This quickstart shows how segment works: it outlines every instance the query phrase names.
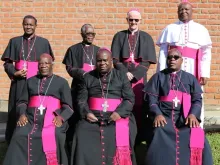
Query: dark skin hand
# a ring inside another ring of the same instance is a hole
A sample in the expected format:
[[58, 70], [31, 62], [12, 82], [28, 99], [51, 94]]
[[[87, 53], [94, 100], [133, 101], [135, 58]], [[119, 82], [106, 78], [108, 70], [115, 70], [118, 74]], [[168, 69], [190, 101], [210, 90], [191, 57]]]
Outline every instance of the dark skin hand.
[[55, 116], [55, 117], [52, 122], [53, 122], [56, 127], [61, 127], [63, 123], [62, 118], [59, 116]]
[[97, 122], [98, 120], [93, 113], [89, 113], [88, 112], [87, 117], [86, 119], [90, 122]]
[[208, 78], [204, 77], [201, 77], [200, 80], [200, 85], [206, 85], [207, 83]]
[[19, 118], [18, 123], [17, 121], [17, 126], [21, 126], [20, 127], [24, 126], [28, 123], [28, 119], [27, 119], [26, 115], [21, 115]]
[[200, 124], [195, 116], [196, 115], [191, 114], [186, 118], [186, 122], [185, 125], [189, 125], [190, 128], [200, 127]]
[[20, 70], [15, 72], [14, 75], [16, 77], [21, 77], [25, 78], [27, 73], [27, 70], [26, 69], [22, 69]]
[[122, 118], [120, 116], [117, 112], [113, 112], [110, 117], [110, 121], [116, 121]]
[[164, 127], [165, 125], [166, 124], [167, 124], [165, 117], [162, 115], [157, 115], [154, 120], [154, 124], [153, 122], [154, 127], [162, 127], [160, 126]]

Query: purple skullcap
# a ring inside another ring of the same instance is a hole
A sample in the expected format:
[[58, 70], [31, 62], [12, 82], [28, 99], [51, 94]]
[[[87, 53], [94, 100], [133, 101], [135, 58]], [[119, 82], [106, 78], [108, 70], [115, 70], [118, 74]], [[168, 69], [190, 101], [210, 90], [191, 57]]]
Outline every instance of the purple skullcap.
[[141, 20], [141, 15], [140, 10], [136, 8], [134, 8], [130, 9], [127, 13], [127, 18], [128, 18], [132, 15], [137, 15], [139, 20], [140, 18]]
[[105, 50], [111, 53], [112, 53], [110, 49], [106, 47], [101, 47], [98, 52]]
[[193, 5], [187, 0], [181, 0], [181, 3], [177, 6], [180, 6], [182, 4], [190, 4], [193, 8]]
[[133, 8], [131, 9], [126, 13], [128, 14], [133, 11], [135, 11], [141, 14], [139, 9], [137, 8]]
[[44, 53], [40, 55], [40, 58], [44, 57], [47, 58], [52, 59], [50, 60], [54, 61], [53, 57], [49, 54], [48, 53]]

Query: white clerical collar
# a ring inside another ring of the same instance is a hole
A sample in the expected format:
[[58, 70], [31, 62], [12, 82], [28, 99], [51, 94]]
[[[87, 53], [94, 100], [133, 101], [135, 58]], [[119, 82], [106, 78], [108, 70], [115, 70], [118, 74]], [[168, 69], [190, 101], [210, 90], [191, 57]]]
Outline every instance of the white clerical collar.
[[181, 21], [179, 21], [179, 24], [188, 24], [193, 22], [195, 21], [191, 20], [185, 23]]
[[82, 45], [86, 47], [88, 47], [92, 45], [92, 42], [91, 44], [87, 44], [83, 42], [82, 41]]
[[87, 47], [91, 46], [91, 43], [90, 45], [86, 44], [83, 45]]
[[133, 36], [135, 32], [139, 31], [138, 27], [137, 29], [136, 29], [132, 31], [129, 29], [129, 30]]

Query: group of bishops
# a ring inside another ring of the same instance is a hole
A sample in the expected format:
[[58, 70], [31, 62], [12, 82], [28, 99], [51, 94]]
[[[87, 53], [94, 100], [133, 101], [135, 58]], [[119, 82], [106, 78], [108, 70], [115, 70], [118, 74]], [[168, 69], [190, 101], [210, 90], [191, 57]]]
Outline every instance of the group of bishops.
[[[205, 85], [210, 75], [211, 53], [211, 40], [207, 29], [200, 24], [193, 22], [192, 17], [192, 5], [188, 2], [183, 2], [178, 5], [178, 21], [167, 26], [160, 35], [157, 44], [160, 48], [158, 67], [158, 72], [147, 81], [147, 72], [151, 64], [156, 64], [156, 55], [153, 38], [148, 34], [138, 28], [141, 21], [141, 12], [137, 9], [128, 10], [127, 17], [128, 29], [115, 34], [112, 41], [111, 50], [106, 47], [99, 47], [93, 44], [94, 39], [96, 34], [91, 24], [84, 24], [81, 28], [82, 41], [68, 48], [62, 62], [66, 66], [66, 70], [72, 78], [71, 89], [66, 79], [53, 73], [54, 62], [55, 58], [48, 40], [36, 35], [37, 20], [34, 16], [28, 15], [23, 18], [24, 35], [12, 38], [1, 58], [4, 62], [5, 71], [11, 80], [11, 84], [9, 96], [8, 119], [6, 133], [6, 140], [9, 146], [2, 165], [132, 165], [213, 165], [211, 150], [202, 127], [203, 115], [201, 115], [203, 107], [203, 94], [202, 86]], [[138, 153], [136, 149], [144, 140], [147, 144], [144, 159], [136, 160]]]

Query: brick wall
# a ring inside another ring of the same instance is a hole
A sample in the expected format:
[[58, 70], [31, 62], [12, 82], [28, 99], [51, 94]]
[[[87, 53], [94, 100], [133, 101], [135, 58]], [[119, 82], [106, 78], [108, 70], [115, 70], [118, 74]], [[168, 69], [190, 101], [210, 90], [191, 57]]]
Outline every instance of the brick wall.
[[[21, 24], [23, 16], [30, 14], [34, 15], [38, 20], [37, 34], [46, 38], [50, 41], [56, 58], [56, 66], [54, 69], [57, 74], [61, 75], [70, 80], [69, 76], [67, 75], [64, 67], [61, 62], [67, 48], [71, 45], [81, 41], [80, 30], [81, 26], [85, 23], [91, 23], [95, 28], [97, 34], [95, 44], [102, 46], [106, 46], [110, 47], [113, 36], [116, 32], [127, 28], [125, 17], [128, 10], [133, 7], [139, 8], [141, 10], [143, 21], [142, 19], [141, 29], [151, 34], [155, 42], [164, 26], [177, 20], [177, 6], [180, 1], [178, 0], [0, 0], [0, 54], [1, 56], [7, 45], [10, 38], [15, 36], [22, 35], [23, 32]], [[212, 65], [211, 78], [206, 87], [205, 102], [207, 104], [211, 104], [220, 105], [220, 59], [217, 54], [220, 53], [220, 0], [192, 0], [190, 1], [194, 6], [194, 21], [201, 23], [207, 27], [210, 33], [213, 42], [212, 57]], [[0, 63], [0, 100], [7, 100], [10, 82], [3, 69], [1, 61]], [[155, 71], [155, 66], [151, 66], [149, 73], [151, 76]]]

